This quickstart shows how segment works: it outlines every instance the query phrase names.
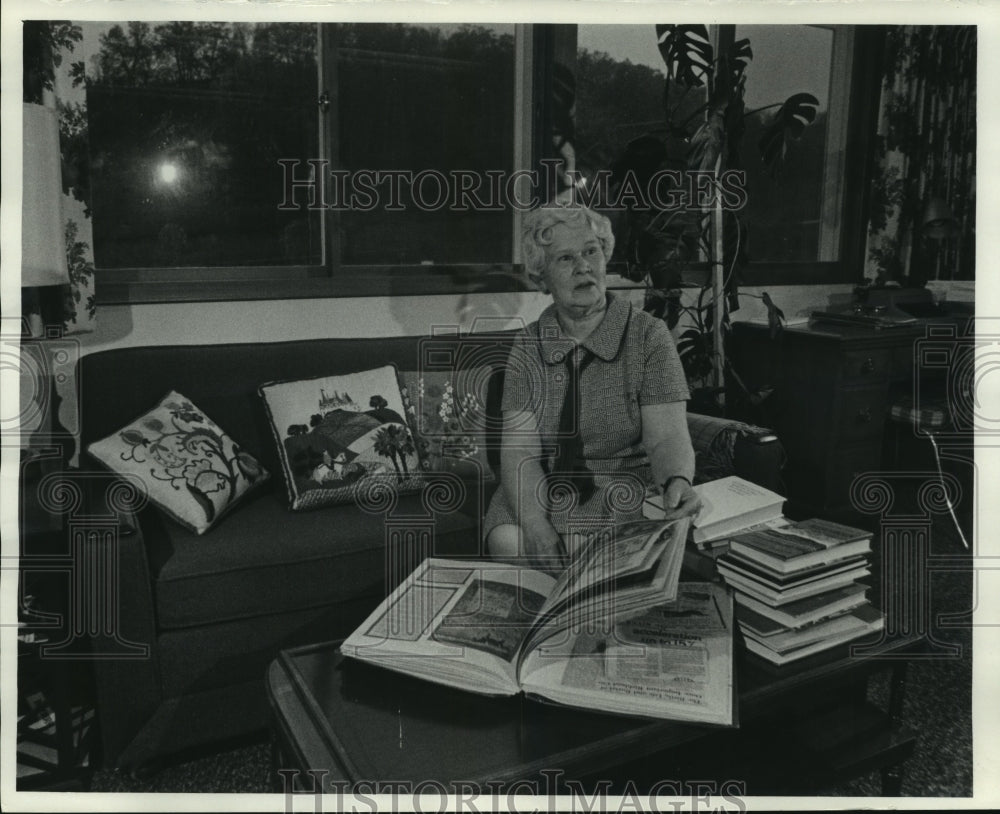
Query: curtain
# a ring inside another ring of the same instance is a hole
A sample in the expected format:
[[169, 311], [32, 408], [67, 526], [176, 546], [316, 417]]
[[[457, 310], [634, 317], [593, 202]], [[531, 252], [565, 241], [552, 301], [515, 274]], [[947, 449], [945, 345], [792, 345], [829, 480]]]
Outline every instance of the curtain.
[[880, 283], [890, 281], [919, 286], [930, 280], [970, 280], [975, 278], [976, 32], [975, 26], [888, 26], [886, 34], [867, 250], [866, 276]]
[[[25, 263], [22, 268], [22, 309], [27, 317], [48, 327], [61, 326], [64, 334], [92, 331], [95, 327], [96, 311], [92, 231], [88, 203], [89, 185], [85, 83], [85, 62], [78, 50], [84, 36], [81, 27], [66, 21], [35, 21], [25, 21], [23, 35], [25, 124], [22, 247]], [[59, 276], [39, 274], [31, 260], [34, 246], [54, 245], [64, 248], [66, 264]], [[49, 148], [44, 160], [36, 149], [43, 149], [46, 138], [35, 134], [42, 132], [34, 122], [45, 120], [47, 113], [58, 123], [58, 146], [55, 156]], [[40, 175], [56, 177], [59, 187], [49, 193], [49, 187], [39, 183]], [[49, 168], [41, 166], [44, 161], [51, 163]]]

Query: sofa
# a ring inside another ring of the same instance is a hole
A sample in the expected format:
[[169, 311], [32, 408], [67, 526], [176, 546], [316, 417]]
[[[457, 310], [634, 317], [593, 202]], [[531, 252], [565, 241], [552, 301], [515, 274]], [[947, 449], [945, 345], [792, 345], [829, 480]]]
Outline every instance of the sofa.
[[[503, 363], [512, 333], [461, 336], [310, 340], [273, 343], [137, 347], [96, 351], [80, 358], [77, 375], [80, 421], [80, 476], [87, 484], [86, 518], [114, 516], [112, 535], [84, 535], [81, 546], [89, 571], [110, 573], [111, 623], [90, 631], [104, 765], [124, 770], [144, 769], [181, 750], [258, 731], [267, 726], [268, 712], [264, 686], [265, 668], [283, 647], [347, 636], [423, 556], [482, 557], [479, 523], [497, 481], [499, 434], [494, 421], [486, 433], [488, 467], [470, 472], [433, 471], [420, 491], [304, 511], [289, 511], [276, 442], [257, 388], [264, 382], [349, 373], [387, 364], [412, 371], [425, 362], [429, 347], [486, 373], [478, 378], [489, 416], [497, 416], [503, 381]], [[85, 452], [92, 441], [109, 436], [172, 391], [183, 393], [253, 454], [272, 476], [202, 536], [189, 531], [121, 484]], [[765, 430], [736, 422], [689, 415], [701, 481], [733, 472], [779, 491], [783, 456], [778, 441]]]

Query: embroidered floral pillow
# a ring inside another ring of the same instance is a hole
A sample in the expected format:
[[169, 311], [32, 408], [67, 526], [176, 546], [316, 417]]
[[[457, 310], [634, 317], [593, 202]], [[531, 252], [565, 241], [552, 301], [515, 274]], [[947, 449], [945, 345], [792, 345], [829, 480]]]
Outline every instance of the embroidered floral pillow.
[[149, 499], [179, 523], [202, 535], [239, 501], [249, 489], [268, 480], [269, 474], [250, 453], [243, 450], [217, 425], [181, 394], [172, 391], [155, 408], [117, 432], [88, 446], [88, 453], [114, 472], [139, 476], [145, 484]]
[[293, 381], [268, 383], [258, 388], [264, 399], [282, 462], [292, 511], [355, 501], [359, 491], [379, 483], [401, 493], [416, 491], [424, 486], [413, 438], [407, 423], [395, 367], [387, 366], [350, 374]]
[[414, 430], [422, 467], [430, 471], [450, 471], [465, 477], [493, 480], [494, 476], [487, 458], [485, 428], [486, 417], [484, 389], [489, 379], [489, 368], [477, 369], [456, 374], [449, 371], [404, 371], [400, 376], [408, 417]]

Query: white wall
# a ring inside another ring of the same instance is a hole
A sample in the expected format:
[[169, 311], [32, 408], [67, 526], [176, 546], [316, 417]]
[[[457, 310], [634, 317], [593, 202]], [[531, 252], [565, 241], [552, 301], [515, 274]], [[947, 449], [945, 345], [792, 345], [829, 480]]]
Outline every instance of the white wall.
[[[154, 345], [236, 343], [321, 338], [382, 337], [430, 334], [437, 326], [456, 326], [462, 331], [503, 329], [535, 320], [550, 298], [535, 292], [431, 296], [260, 301], [99, 306], [96, 332], [78, 336], [83, 354], [112, 348]], [[763, 288], [786, 314], [808, 313], [810, 309], [850, 300], [851, 285], [832, 286], [772, 286]], [[762, 302], [749, 295], [761, 293], [761, 288], [746, 288], [740, 299], [741, 309], [733, 314], [733, 319], [747, 319], [766, 313]], [[641, 303], [641, 290], [630, 293], [633, 300]]]
[[153, 345], [239, 343], [320, 338], [382, 337], [430, 334], [437, 326], [456, 326], [463, 331], [508, 328], [535, 319], [549, 300], [541, 294], [502, 293], [413, 297], [329, 298], [293, 300], [166, 304], [143, 304], [99, 307], [97, 331], [80, 336], [82, 351], [86, 353], [113, 348]]

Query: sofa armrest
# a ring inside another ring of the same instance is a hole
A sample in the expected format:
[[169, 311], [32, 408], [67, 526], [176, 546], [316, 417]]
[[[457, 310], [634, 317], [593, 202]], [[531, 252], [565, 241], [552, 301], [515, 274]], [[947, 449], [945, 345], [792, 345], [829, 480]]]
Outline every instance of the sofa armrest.
[[771, 430], [736, 420], [688, 413], [687, 420], [696, 458], [695, 482], [699, 483], [735, 474], [745, 479], [781, 494], [785, 493], [782, 471], [785, 464], [785, 452], [780, 440]]
[[151, 574], [142, 527], [138, 518], [146, 499], [144, 490], [112, 473], [77, 469], [68, 475], [79, 485], [84, 502], [77, 516], [68, 518], [75, 568], [82, 569], [89, 592], [78, 599], [84, 617], [77, 625], [89, 638], [100, 714], [104, 757], [112, 767], [162, 701], [156, 642], [157, 625]]

